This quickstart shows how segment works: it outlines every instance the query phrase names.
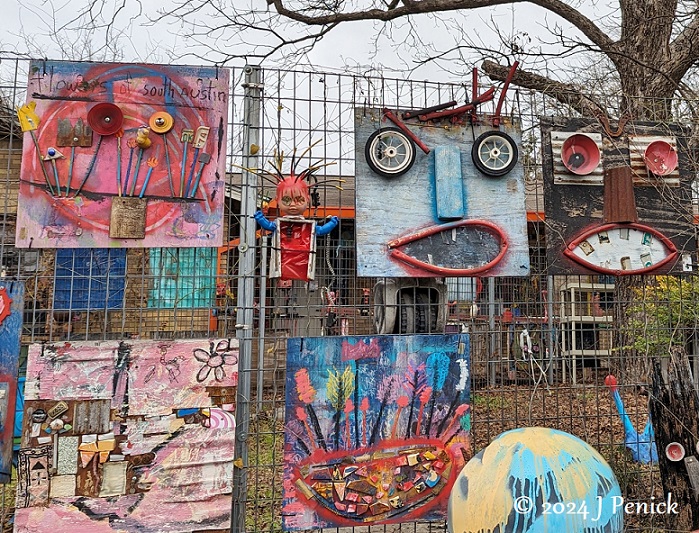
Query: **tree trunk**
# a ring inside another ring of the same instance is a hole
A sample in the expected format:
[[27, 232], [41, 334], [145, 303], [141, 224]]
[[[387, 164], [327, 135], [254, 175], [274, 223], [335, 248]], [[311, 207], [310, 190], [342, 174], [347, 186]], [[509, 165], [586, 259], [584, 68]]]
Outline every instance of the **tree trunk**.
[[699, 528], [699, 502], [696, 501], [684, 461], [671, 462], [665, 454], [665, 447], [672, 442], [679, 442], [685, 449], [687, 457], [696, 456], [697, 435], [699, 435], [699, 397], [693, 385], [689, 361], [684, 349], [673, 346], [670, 357], [655, 357], [653, 361], [653, 393], [650, 404], [650, 412], [655, 431], [655, 439], [658, 451], [660, 469], [665, 499], [672, 493], [672, 501], [678, 502], [677, 514], [669, 513], [665, 516], [667, 528], [674, 531], [689, 531]]

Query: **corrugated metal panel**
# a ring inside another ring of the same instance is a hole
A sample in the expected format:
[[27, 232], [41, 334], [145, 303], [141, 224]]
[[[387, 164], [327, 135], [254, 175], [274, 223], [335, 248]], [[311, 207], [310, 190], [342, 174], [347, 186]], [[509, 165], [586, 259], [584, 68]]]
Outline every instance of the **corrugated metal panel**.
[[604, 182], [604, 220], [608, 223], [619, 223], [638, 222], [638, 217], [634, 193], [634, 187], [631, 169], [627, 166], [608, 168], [605, 173]]
[[593, 133], [585, 132], [585, 134], [595, 142], [600, 152], [600, 163], [592, 172], [586, 175], [577, 175], [572, 173], [565, 167], [561, 158], [561, 152], [564, 142], [570, 137], [579, 133], [575, 131], [571, 132], [551, 131], [551, 143], [553, 156], [554, 176], [554, 184], [559, 185], [603, 185], [604, 173], [603, 169], [604, 163], [602, 135], [598, 133]]
[[659, 141], [665, 141], [677, 151], [677, 145], [675, 137], [657, 136], [629, 136], [629, 145], [630, 161], [633, 174], [633, 183], [637, 186], [650, 186], [655, 187], [661, 185], [677, 187], [680, 181], [679, 168], [674, 169], [672, 172], [664, 176], [657, 176], [649, 172], [645, 164], [644, 157], [645, 151], [652, 142]]

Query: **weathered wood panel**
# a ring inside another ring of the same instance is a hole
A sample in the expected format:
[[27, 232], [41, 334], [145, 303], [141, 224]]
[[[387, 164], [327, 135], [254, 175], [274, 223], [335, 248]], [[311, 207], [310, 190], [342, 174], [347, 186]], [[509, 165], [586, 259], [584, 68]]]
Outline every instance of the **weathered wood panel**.
[[[672, 187], [661, 180], [647, 186], [635, 186], [633, 190], [639, 223], [654, 229], [670, 239], [678, 251], [677, 259], [653, 271], [654, 275], [669, 272], [681, 272], [688, 268], [697, 249], [694, 234], [691, 183], [694, 177], [687, 142], [687, 133], [679, 125], [652, 123], [628, 123], [624, 135], [613, 139], [602, 134], [602, 128], [596, 119], [547, 118], [542, 120], [542, 131], [544, 194], [546, 209], [546, 235], [548, 272], [552, 274], [599, 274], [564, 255], [565, 248], [578, 237], [604, 224], [604, 191], [603, 182], [578, 184], [556, 183], [554, 176], [560, 163], [560, 153], [555, 150], [551, 132], [577, 132], [601, 136], [603, 170], [618, 167], [631, 167], [630, 132], [635, 136], [671, 138], [675, 139], [679, 158], [680, 187]], [[617, 271], [622, 271], [622, 266], [616, 266]]]
[[[413, 234], [418, 230], [443, 223], [438, 217], [439, 205], [443, 202], [451, 203], [452, 198], [438, 194], [435, 182], [435, 147], [446, 147], [459, 151], [461, 181], [459, 191], [468, 219], [489, 221], [501, 229], [509, 246], [504, 257], [482, 274], [489, 276], [524, 276], [529, 274], [529, 252], [526, 223], [524, 175], [522, 163], [517, 163], [509, 173], [499, 177], [486, 176], [478, 170], [473, 161], [471, 152], [475, 139], [481, 135], [492, 130], [486, 117], [480, 125], [458, 125], [450, 123], [426, 124], [411, 129], [432, 151], [428, 155], [417, 149], [414, 165], [404, 175], [388, 178], [380, 176], [371, 170], [365, 158], [365, 145], [370, 135], [385, 124], [381, 119], [381, 110], [371, 108], [359, 109], [355, 111], [355, 157], [357, 194], [356, 203], [356, 224], [357, 272], [359, 276], [392, 277], [435, 277], [434, 273], [407, 264], [394, 258], [387, 248], [389, 242]], [[510, 136], [517, 145], [521, 145], [521, 134], [517, 125], [505, 120], [500, 130]], [[432, 244], [438, 247], [454, 246], [440, 241]]]

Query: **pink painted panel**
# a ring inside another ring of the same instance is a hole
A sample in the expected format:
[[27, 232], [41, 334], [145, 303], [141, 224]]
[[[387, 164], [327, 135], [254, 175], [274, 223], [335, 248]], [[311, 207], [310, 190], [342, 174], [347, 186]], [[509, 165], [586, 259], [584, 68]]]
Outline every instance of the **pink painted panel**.
[[[29, 351], [25, 418], [30, 426], [38, 426], [36, 432], [25, 432], [25, 448], [19, 452], [27, 457], [41, 449], [43, 461], [51, 464], [55, 445], [65, 461], [66, 446], [60, 446], [63, 439], [78, 439], [77, 473], [57, 475], [49, 473], [44, 485], [53, 487], [51, 497], [45, 489], [42, 501], [28, 496], [33, 488], [30, 464], [20, 473], [18, 497], [22, 503], [15, 516], [15, 533], [26, 533], [51, 529], [55, 533], [105, 533], [110, 532], [163, 533], [165, 525], [170, 533], [226, 529], [230, 528], [230, 500], [235, 438], [234, 408], [230, 401], [237, 383], [237, 342], [233, 339], [82, 342], [32, 345]], [[111, 399], [110, 432], [103, 434], [81, 434], [76, 431], [78, 413], [90, 412], [84, 407], [89, 400]], [[53, 416], [52, 408], [61, 399], [68, 408]], [[43, 423], [34, 421], [37, 412], [48, 413]], [[59, 418], [62, 422], [59, 432], [50, 430]], [[38, 438], [52, 441], [40, 448]], [[72, 474], [76, 484], [68, 479]]]
[[[225, 127], [228, 104], [228, 70], [210, 67], [46, 61], [33, 61], [30, 66], [27, 108], [35, 115], [31, 124], [24, 123], [24, 138], [17, 227], [17, 246], [38, 248], [151, 247], [213, 247], [222, 245], [226, 133]], [[134, 228], [110, 234], [110, 226], [119, 226], [128, 215], [121, 209], [123, 197], [129, 197], [131, 207], [140, 195], [146, 205], [144, 223], [142, 209]], [[106, 105], [107, 126], [121, 122], [120, 132], [112, 133], [96, 118], [95, 105]], [[172, 126], [166, 131], [155, 122], [166, 113]], [[151, 128], [145, 137], [143, 126]]]

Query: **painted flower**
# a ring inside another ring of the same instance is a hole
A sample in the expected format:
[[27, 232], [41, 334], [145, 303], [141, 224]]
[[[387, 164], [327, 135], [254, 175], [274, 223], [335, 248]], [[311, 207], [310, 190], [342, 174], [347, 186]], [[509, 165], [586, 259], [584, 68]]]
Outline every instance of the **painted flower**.
[[208, 378], [213, 369], [215, 381], [221, 382], [227, 376], [223, 365], [235, 365], [238, 361], [237, 354], [228, 352], [231, 350], [229, 340], [224, 339], [219, 341], [214, 348], [214, 342], [210, 342], [210, 348], [208, 352], [202, 349], [194, 349], [193, 354], [196, 360], [204, 364], [197, 374], [196, 378], [198, 382], [202, 382]]

